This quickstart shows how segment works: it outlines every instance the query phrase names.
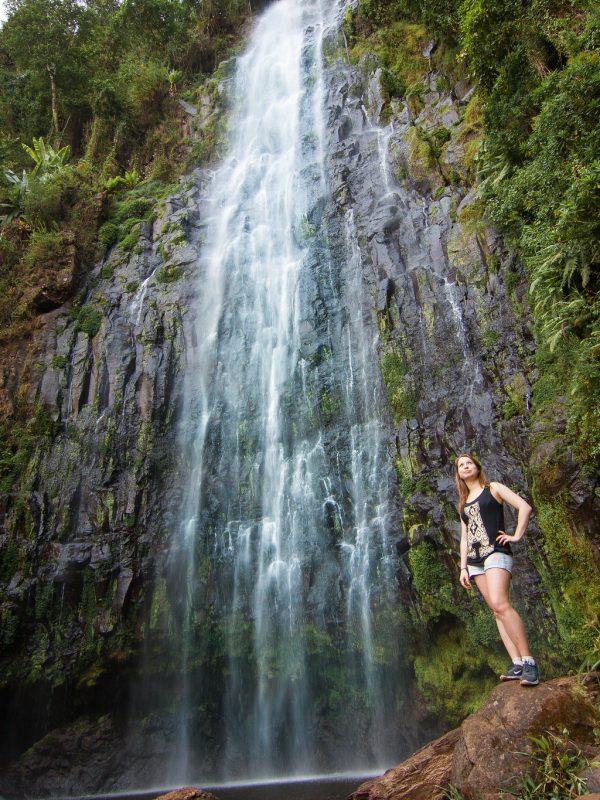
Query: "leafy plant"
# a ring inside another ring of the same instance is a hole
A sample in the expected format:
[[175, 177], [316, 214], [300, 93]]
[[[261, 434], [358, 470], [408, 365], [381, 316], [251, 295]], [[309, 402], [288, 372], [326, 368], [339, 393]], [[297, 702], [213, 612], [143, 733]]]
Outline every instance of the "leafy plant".
[[106, 191], [112, 192], [120, 188], [134, 189], [141, 183], [141, 177], [137, 169], [134, 168], [130, 171], [125, 171], [124, 176], [117, 176], [109, 178], [104, 182], [103, 187]]
[[5, 170], [5, 178], [9, 185], [8, 202], [0, 204], [0, 208], [4, 208], [8, 209], [7, 213], [1, 217], [3, 223], [8, 223], [23, 213], [23, 209], [25, 198], [29, 189], [29, 182], [28, 175], [24, 169], [20, 176], [11, 170]]
[[561, 735], [548, 731], [546, 735], [537, 737], [533, 736], [529, 737], [534, 749], [529, 757], [529, 772], [520, 777], [520, 786], [514, 791], [507, 793], [521, 800], [564, 800], [577, 797], [585, 793], [586, 781], [578, 775], [589, 764], [577, 747], [568, 739], [568, 731], [564, 730]]
[[35, 177], [39, 173], [42, 175], [49, 174], [62, 168], [70, 157], [71, 149], [68, 145], [56, 150], [50, 145], [45, 143], [42, 137], [37, 138], [33, 137], [33, 148], [22, 142], [22, 147], [35, 163], [31, 175]]
[[442, 800], [465, 800], [464, 796], [460, 790], [455, 786], [450, 783], [445, 787], [437, 787], [443, 791]]

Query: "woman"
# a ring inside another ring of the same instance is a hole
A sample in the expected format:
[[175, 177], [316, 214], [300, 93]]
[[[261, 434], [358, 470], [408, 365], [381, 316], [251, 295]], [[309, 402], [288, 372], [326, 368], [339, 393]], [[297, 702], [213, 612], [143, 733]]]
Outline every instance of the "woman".
[[[470, 580], [474, 580], [486, 603], [494, 614], [501, 638], [512, 660], [512, 664], [507, 671], [500, 676], [500, 680], [520, 680], [521, 685], [530, 686], [539, 684], [539, 674], [535, 661], [531, 656], [525, 630], [520, 616], [510, 603], [509, 592], [513, 559], [509, 543], [519, 541], [524, 535], [532, 508], [528, 503], [501, 483], [488, 481], [480, 462], [470, 454], [462, 454], [455, 460], [455, 480], [459, 495], [458, 510], [461, 518], [460, 573], [460, 583], [466, 590], [471, 588]], [[504, 530], [503, 502], [507, 503], [518, 511], [517, 525], [514, 535], [508, 535]]]

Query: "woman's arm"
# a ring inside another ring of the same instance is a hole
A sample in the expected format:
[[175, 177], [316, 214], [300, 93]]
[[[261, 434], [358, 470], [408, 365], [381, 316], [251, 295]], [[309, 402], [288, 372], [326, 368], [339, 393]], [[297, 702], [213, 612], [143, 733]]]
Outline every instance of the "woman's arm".
[[518, 515], [517, 524], [514, 535], [510, 536], [503, 532], [497, 537], [497, 541], [501, 544], [518, 541], [524, 536], [532, 509], [530, 505], [522, 498], [506, 486], [497, 482], [490, 483], [490, 490], [495, 498], [506, 502], [518, 511]]
[[460, 565], [461, 569], [460, 576], [460, 584], [466, 589], [470, 589], [471, 586], [467, 568], [467, 532], [465, 523], [461, 520], [461, 530], [460, 553]]

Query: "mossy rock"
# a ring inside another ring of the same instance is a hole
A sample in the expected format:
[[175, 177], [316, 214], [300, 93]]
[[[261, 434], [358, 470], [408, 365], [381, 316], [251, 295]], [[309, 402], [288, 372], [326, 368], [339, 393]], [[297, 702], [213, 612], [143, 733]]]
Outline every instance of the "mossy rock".
[[476, 711], [483, 703], [498, 681], [497, 674], [505, 665], [500, 655], [479, 647], [473, 647], [463, 628], [456, 626], [440, 632], [430, 640], [430, 646], [426, 653], [416, 656], [414, 664], [417, 685], [424, 698], [427, 709], [451, 726], [458, 726], [467, 715]]
[[453, 266], [459, 269], [466, 283], [474, 283], [481, 279], [484, 268], [481, 257], [480, 249], [476, 235], [470, 231], [466, 225], [457, 222], [452, 228], [448, 237], [447, 247], [448, 257]]
[[430, 143], [417, 126], [411, 126], [405, 136], [406, 166], [409, 180], [421, 194], [434, 194], [444, 183]]

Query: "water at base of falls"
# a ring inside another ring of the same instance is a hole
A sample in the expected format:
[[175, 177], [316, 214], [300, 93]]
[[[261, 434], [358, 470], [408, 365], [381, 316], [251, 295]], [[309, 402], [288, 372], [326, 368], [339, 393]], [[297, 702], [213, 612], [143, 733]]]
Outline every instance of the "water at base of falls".
[[340, 10], [325, 0], [278, 0], [259, 20], [233, 79], [229, 154], [217, 171], [211, 191], [208, 234], [198, 268], [198, 302], [189, 315], [185, 410], [181, 421], [182, 449], [188, 480], [179, 534], [173, 539], [166, 593], [172, 608], [169, 629], [178, 672], [163, 693], [173, 721], [173, 753], [166, 780], [181, 784], [196, 776], [231, 779], [363, 769], [389, 764], [401, 754], [399, 715], [406, 700], [402, 684], [400, 631], [403, 615], [397, 599], [396, 560], [391, 533], [396, 521], [393, 466], [386, 452], [383, 391], [377, 367], [376, 332], [363, 295], [360, 258], [351, 244], [351, 220], [332, 221], [334, 214], [325, 179], [322, 38]]
[[[343, 800], [363, 782], [374, 775], [363, 775], [359, 773], [351, 775], [315, 776], [291, 781], [272, 780], [267, 782], [235, 783], [204, 786], [205, 790], [215, 794], [221, 800]], [[174, 789], [170, 786], [160, 786], [151, 791], [138, 791], [133, 793], [121, 794], [116, 793], [63, 798], [56, 798], [56, 800], [154, 800], [158, 793], [166, 793]]]

